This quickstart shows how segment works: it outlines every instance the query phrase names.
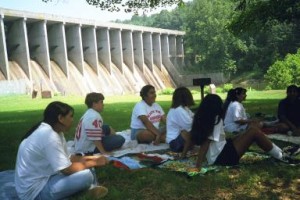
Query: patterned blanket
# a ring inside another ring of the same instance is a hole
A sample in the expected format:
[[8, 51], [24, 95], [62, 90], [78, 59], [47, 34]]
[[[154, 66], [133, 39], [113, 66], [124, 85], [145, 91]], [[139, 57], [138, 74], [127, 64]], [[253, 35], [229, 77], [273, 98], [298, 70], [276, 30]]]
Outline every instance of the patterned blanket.
[[[214, 166], [216, 165], [210, 166], [206, 164], [205, 162], [200, 172], [197, 172], [190, 170], [195, 167], [196, 159], [198, 158], [194, 155], [191, 155], [184, 159], [178, 160], [170, 160], [159, 166], [160, 168], [170, 170], [176, 172], [186, 173], [188, 176], [203, 175], [210, 172], [216, 172], [222, 170], [222, 169], [232, 167], [230, 166]], [[254, 152], [246, 152], [240, 161], [240, 165], [246, 164], [250, 164], [258, 161], [270, 158], [271, 157], [267, 155]]]

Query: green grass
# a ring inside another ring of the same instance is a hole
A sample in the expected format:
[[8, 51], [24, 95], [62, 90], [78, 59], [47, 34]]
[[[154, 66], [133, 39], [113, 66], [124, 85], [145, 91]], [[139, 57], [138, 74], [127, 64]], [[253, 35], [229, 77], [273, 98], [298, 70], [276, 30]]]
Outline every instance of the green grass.
[[[188, 177], [185, 175], [164, 170], [151, 168], [131, 171], [122, 170], [107, 166], [97, 169], [98, 178], [100, 182], [109, 188], [109, 194], [103, 199], [213, 199], [299, 199], [300, 195], [300, 168], [272, 162], [269, 160], [263, 160], [247, 165], [242, 165], [238, 168], [230, 168], [208, 174], [204, 176]], [[14, 168], [17, 149], [21, 138], [30, 127], [41, 119], [43, 110], [48, 103], [55, 100], [63, 101], [72, 105], [75, 109], [74, 125], [70, 131], [66, 134], [66, 139], [73, 139], [76, 124], [86, 108], [83, 97], [70, 96], [66, 97], [60, 96], [56, 96], [51, 99], [32, 99], [28, 96], [0, 96], [0, 154], [1, 158], [0, 165], [0, 171]], [[110, 96], [106, 97], [104, 111], [102, 114], [105, 123], [112, 125], [118, 131], [129, 129], [131, 111], [135, 103], [141, 99], [136, 95], [129, 96]], [[276, 114], [277, 105], [279, 100], [285, 96], [285, 91], [248, 91], [247, 99], [244, 103], [247, 111], [251, 114], [258, 112], [262, 112], [268, 114]], [[157, 99], [167, 114], [171, 101], [171, 95], [159, 95]], [[83, 193], [74, 197], [73, 199], [87, 199]], [[195, 92], [194, 96], [198, 106], [199, 102], [200, 94]], [[286, 143], [280, 142], [278, 146], [284, 146]], [[259, 151], [255, 145], [251, 150]], [[224, 99], [226, 94], [219, 95]]]

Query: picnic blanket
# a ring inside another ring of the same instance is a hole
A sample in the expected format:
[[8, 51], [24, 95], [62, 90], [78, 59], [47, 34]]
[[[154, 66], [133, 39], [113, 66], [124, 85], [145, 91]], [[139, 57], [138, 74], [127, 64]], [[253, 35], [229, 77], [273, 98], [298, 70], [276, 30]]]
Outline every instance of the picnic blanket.
[[[210, 172], [217, 172], [223, 169], [241, 166], [245, 164], [249, 164], [262, 160], [270, 158], [270, 156], [268, 155], [263, 154], [254, 152], [246, 152], [243, 156], [240, 161], [240, 164], [236, 166], [225, 166], [207, 165], [207, 163], [204, 163], [201, 169], [202, 170], [198, 172], [190, 170], [195, 167], [197, 156], [191, 154], [191, 155], [184, 159], [174, 160], [170, 160], [166, 162], [159, 166], [160, 168], [172, 171], [177, 172], [183, 173], [189, 176], [203, 175]], [[173, 154], [175, 153], [170, 153]]]
[[[116, 134], [123, 136], [125, 139], [125, 141], [123, 145], [120, 149], [112, 151], [112, 154], [110, 154], [114, 157], [121, 157], [125, 155], [132, 154], [140, 153], [145, 152], [151, 152], [160, 150], [164, 150], [169, 149], [169, 144], [164, 143], [158, 144], [160, 145], [146, 144], [137, 144], [139, 143], [135, 140], [131, 140], [130, 135], [130, 129], [119, 132], [116, 132]], [[68, 149], [69, 153], [74, 153], [74, 141], [72, 140], [67, 142]]]

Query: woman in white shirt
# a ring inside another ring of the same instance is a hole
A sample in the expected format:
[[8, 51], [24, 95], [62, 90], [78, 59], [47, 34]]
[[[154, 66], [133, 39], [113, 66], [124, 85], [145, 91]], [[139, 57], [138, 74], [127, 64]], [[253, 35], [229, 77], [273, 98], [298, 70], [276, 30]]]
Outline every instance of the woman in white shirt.
[[166, 142], [170, 144], [170, 149], [175, 152], [182, 152], [181, 157], [185, 157], [188, 150], [191, 145], [190, 142], [190, 132], [194, 114], [190, 109], [191, 106], [195, 104], [193, 97], [189, 89], [185, 87], [179, 87], [174, 91], [172, 99], [172, 104], [167, 116], [167, 127]]
[[196, 164], [197, 171], [201, 169], [202, 164], [205, 159], [209, 165], [215, 164], [218, 165], [237, 165], [243, 154], [247, 151], [251, 144], [255, 142], [263, 150], [275, 158], [282, 161], [287, 162], [289, 158], [285, 157], [281, 149], [270, 141], [265, 135], [265, 134], [255, 127], [251, 127], [244, 132], [231, 139], [226, 139], [223, 127], [223, 104], [221, 99], [218, 95], [212, 94], [208, 94], [202, 101], [196, 113], [195, 114], [191, 132], [192, 136], [191, 141], [201, 146], [200, 147]]
[[245, 109], [242, 103], [246, 98], [246, 94], [247, 90], [246, 89], [241, 87], [238, 87], [233, 90], [229, 90], [227, 98], [225, 104], [224, 111], [225, 115], [224, 124], [224, 128], [226, 132], [235, 133], [235, 134], [240, 133], [244, 131], [251, 125], [261, 128], [261, 126], [257, 120], [248, 119]]
[[32, 127], [24, 137], [19, 147], [17, 157], [15, 172], [15, 181], [17, 193], [20, 199], [63, 199], [81, 191], [90, 189], [89, 192], [92, 198], [98, 198], [106, 195], [108, 190], [104, 187], [100, 186], [94, 186], [96, 180], [90, 168], [107, 164], [108, 160], [102, 156], [70, 156], [68, 152], [63, 132], [69, 130], [73, 121], [73, 108], [67, 104], [57, 101], [49, 103], [44, 112], [44, 117], [43, 121]]
[[130, 128], [131, 126], [131, 139], [136, 140], [140, 143], [149, 143], [153, 142], [156, 145], [160, 143], [165, 141], [165, 127], [160, 127], [160, 123], [161, 121], [165, 123], [166, 119], [165, 114], [162, 108], [159, 104], [155, 102], [156, 98], [156, 93], [155, 88], [151, 85], [146, 85], [141, 89], [140, 94], [142, 100], [135, 105], [132, 112], [131, 121]]

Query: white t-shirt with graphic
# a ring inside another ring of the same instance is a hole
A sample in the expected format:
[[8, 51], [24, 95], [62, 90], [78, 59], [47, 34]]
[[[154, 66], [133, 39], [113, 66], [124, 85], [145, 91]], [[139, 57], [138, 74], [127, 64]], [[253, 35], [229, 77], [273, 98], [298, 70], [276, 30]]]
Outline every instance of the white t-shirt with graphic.
[[241, 120], [247, 120], [247, 116], [245, 110], [245, 109], [241, 103], [237, 101], [234, 101], [229, 104], [225, 117], [224, 122], [224, 128], [226, 132], [240, 132], [246, 129], [247, 128], [247, 124], [243, 125], [236, 123], [236, 121]]
[[193, 120], [194, 113], [187, 107], [178, 106], [177, 108], [171, 108], [168, 113], [167, 116], [167, 123], [166, 121], [167, 129], [166, 142], [169, 143], [173, 140], [177, 138], [181, 131], [185, 130], [185, 131], [189, 132], [191, 129], [192, 124]]
[[150, 106], [143, 100], [142, 100], [136, 104], [133, 110], [131, 118], [131, 122], [130, 127], [133, 129], [146, 129], [146, 128], [143, 123], [139, 118], [139, 116], [145, 115], [152, 124], [158, 129], [159, 127], [160, 122], [161, 118], [164, 114], [164, 112], [160, 105], [156, 103], [154, 103]]
[[103, 120], [101, 116], [98, 112], [91, 108], [90, 107], [84, 114], [80, 120], [76, 129], [75, 138], [74, 137], [75, 147], [75, 152], [77, 153], [81, 153], [94, 152], [94, 151], [96, 147], [94, 143], [94, 141], [98, 140], [102, 140], [102, 137], [104, 137], [104, 134], [102, 130]]
[[69, 158], [69, 154], [67, 150], [67, 145], [63, 133], [59, 133], [55, 132], [49, 124], [45, 123], [41, 123], [41, 125], [27, 138], [22, 141], [19, 147], [18, 151], [16, 164], [15, 171], [15, 180], [16, 190], [20, 199], [34, 199], [40, 192], [44, 187], [48, 181], [50, 176], [58, 173], [62, 170], [68, 167], [72, 164]]

